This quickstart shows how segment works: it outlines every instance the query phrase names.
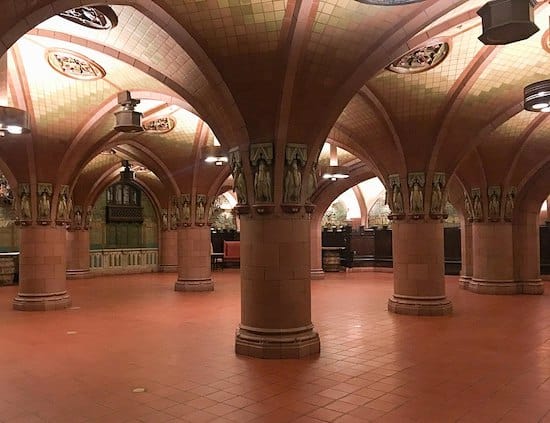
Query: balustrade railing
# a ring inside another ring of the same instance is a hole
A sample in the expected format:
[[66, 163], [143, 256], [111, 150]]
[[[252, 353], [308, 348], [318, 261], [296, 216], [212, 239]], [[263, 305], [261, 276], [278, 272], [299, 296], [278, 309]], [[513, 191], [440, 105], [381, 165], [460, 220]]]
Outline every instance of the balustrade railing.
[[139, 248], [137, 249], [112, 249], [90, 250], [90, 271], [93, 273], [112, 274], [158, 272], [158, 248]]

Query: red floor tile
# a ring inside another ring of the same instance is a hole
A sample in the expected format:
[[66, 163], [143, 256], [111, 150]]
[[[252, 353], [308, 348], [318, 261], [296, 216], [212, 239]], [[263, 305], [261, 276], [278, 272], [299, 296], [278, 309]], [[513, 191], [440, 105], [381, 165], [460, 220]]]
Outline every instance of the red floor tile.
[[[303, 360], [258, 360], [234, 355], [234, 333], [240, 319], [240, 291], [238, 270], [214, 273], [215, 291], [210, 293], [173, 292], [176, 274], [151, 274], [67, 281], [76, 310], [29, 313], [10, 310], [17, 287], [0, 287], [0, 330], [2, 359], [0, 363], [0, 422], [103, 422], [250, 422], [269, 423], [334, 421], [340, 423], [379, 422], [550, 422], [550, 296], [500, 296], [478, 295], [458, 289], [456, 276], [447, 278], [447, 296], [453, 301], [454, 315], [449, 317], [418, 317], [389, 314], [385, 306], [393, 290], [392, 274], [367, 273], [328, 274], [326, 280], [312, 281], [312, 320], [321, 338], [321, 355]], [[137, 386], [147, 389], [144, 393], [131, 393]]]

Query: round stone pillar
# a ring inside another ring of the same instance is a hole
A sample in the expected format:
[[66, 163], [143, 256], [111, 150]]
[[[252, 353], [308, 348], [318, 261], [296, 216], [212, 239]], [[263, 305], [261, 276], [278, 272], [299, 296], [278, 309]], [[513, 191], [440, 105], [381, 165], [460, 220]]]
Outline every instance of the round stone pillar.
[[311, 321], [310, 260], [310, 238], [311, 234], [310, 221], [300, 214], [278, 215], [241, 215], [241, 322], [236, 335], [236, 353], [259, 358], [298, 358], [318, 353], [320, 349], [320, 341]]
[[461, 228], [461, 269], [459, 281], [459, 286], [464, 289], [468, 289], [473, 273], [473, 262], [472, 257], [473, 253], [472, 236], [472, 226], [471, 222], [467, 221], [463, 221]]
[[214, 290], [214, 286], [211, 276], [211, 234], [209, 226], [189, 226], [178, 228], [177, 233], [178, 279], [175, 284], [175, 291], [210, 291]]
[[86, 278], [90, 276], [90, 245], [89, 230], [68, 230], [66, 233], [66, 261], [67, 265], [66, 276], [67, 279], [73, 279]]
[[162, 272], [174, 272], [178, 271], [178, 231], [174, 230], [164, 230], [161, 232], [160, 247], [160, 263], [159, 270]]
[[31, 225], [21, 227], [20, 236], [20, 259], [19, 292], [13, 302], [13, 308], [17, 310], [34, 311], [42, 311], [67, 308], [71, 305], [71, 300], [66, 288], [66, 227]]
[[544, 294], [544, 283], [541, 279], [540, 274], [540, 251], [539, 228], [538, 221], [539, 213], [530, 213], [524, 212], [517, 215], [513, 225], [514, 255], [515, 278], [517, 283], [521, 286], [521, 292], [524, 294]]
[[324, 279], [325, 275], [322, 266], [322, 231], [321, 227], [320, 220], [316, 219], [311, 221], [310, 225], [311, 255], [310, 259], [311, 261], [311, 269], [310, 273], [311, 279]]
[[440, 221], [419, 219], [404, 221], [395, 220], [392, 225], [392, 238], [394, 281], [394, 295], [389, 299], [388, 306], [389, 311], [400, 314], [421, 315], [444, 315], [452, 313], [452, 303], [445, 297], [443, 225]]
[[473, 275], [468, 288], [470, 291], [482, 294], [516, 294], [521, 293], [521, 285], [517, 284], [514, 278], [514, 268], [512, 224], [507, 222], [473, 222], [472, 227], [473, 261]]

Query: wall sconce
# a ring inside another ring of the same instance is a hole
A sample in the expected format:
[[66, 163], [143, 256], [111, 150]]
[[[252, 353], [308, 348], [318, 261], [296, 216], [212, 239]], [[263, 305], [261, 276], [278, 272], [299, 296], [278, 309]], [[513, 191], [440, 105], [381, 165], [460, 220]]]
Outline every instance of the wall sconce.
[[211, 146], [206, 146], [201, 149], [201, 155], [206, 163], [213, 163], [217, 166], [221, 166], [228, 162], [228, 157], [227, 152], [220, 146], [215, 145]]
[[19, 109], [11, 107], [4, 106], [0, 106], [0, 136], [4, 137], [7, 133], [13, 135], [19, 135], [30, 132], [30, 127], [28, 121], [28, 116], [26, 111]]
[[525, 110], [529, 111], [538, 112], [550, 112], [550, 79], [547, 80], [539, 81], [526, 86], [524, 89], [524, 106]]
[[142, 113], [135, 111], [135, 106], [140, 103], [140, 100], [132, 99], [129, 91], [124, 91], [118, 94], [118, 104], [122, 106], [124, 109], [114, 113], [115, 115], [116, 123], [114, 129], [119, 132], [128, 133], [136, 133], [144, 131], [141, 125]]

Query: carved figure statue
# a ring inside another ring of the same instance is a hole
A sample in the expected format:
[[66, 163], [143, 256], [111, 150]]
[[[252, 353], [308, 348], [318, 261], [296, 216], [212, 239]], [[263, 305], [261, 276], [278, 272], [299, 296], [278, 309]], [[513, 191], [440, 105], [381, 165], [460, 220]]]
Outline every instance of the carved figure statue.
[[21, 219], [24, 220], [30, 220], [32, 216], [31, 217], [30, 197], [30, 193], [26, 190], [21, 192], [20, 202], [21, 210]]
[[443, 202], [443, 197], [441, 184], [438, 180], [433, 186], [431, 202], [431, 212], [435, 214], [439, 214], [442, 212]]
[[40, 193], [38, 209], [39, 213], [39, 218], [49, 218], [50, 212], [50, 196], [47, 190], [45, 189]]
[[285, 178], [285, 187], [284, 202], [289, 203], [299, 202], [300, 198], [300, 193], [302, 181], [302, 176], [298, 166], [297, 160], [295, 158], [291, 163], [290, 167], [287, 171]]
[[467, 194], [465, 192], [464, 197], [464, 203], [466, 216], [465, 217], [470, 220], [473, 219], [473, 212], [472, 205], [469, 198]]
[[272, 202], [271, 176], [269, 171], [267, 165], [264, 160], [260, 160], [259, 163], [258, 169], [255, 175], [254, 185], [256, 201], [261, 202]]
[[168, 228], [168, 214], [167, 210], [162, 210], [161, 218], [162, 224], [162, 228], [163, 230], [167, 230]]
[[473, 199], [473, 218], [477, 220], [481, 220], [483, 216], [483, 214], [481, 202], [479, 195], [475, 195]]
[[317, 188], [318, 181], [317, 180], [317, 167], [315, 163], [314, 163], [308, 179], [306, 188], [307, 188], [306, 196], [306, 200], [309, 204], [311, 202], [311, 198]]
[[514, 202], [514, 191], [513, 193], [512, 191], [507, 194], [505, 203], [504, 212], [504, 217], [507, 221], [511, 221], [513, 216]]
[[82, 224], [82, 214], [80, 210], [81, 209], [76, 209], [74, 215], [74, 221], [75, 227], [80, 228]]
[[496, 192], [492, 192], [490, 198], [488, 208], [489, 216], [493, 217], [494, 218], [499, 216], [500, 202]]
[[411, 213], [423, 213], [423, 193], [419, 183], [416, 179], [412, 186], [410, 197], [410, 209]]
[[205, 217], [205, 209], [204, 205], [202, 201], [200, 201], [197, 203], [196, 210], [196, 220], [199, 221], [203, 221]]
[[393, 187], [392, 192], [392, 213], [395, 214], [401, 214], [404, 212], [402, 195], [399, 184], [398, 186], [396, 183]]
[[89, 228], [91, 227], [92, 219], [92, 207], [90, 206], [88, 206], [86, 214], [86, 227]]
[[170, 228], [173, 230], [174, 230], [177, 228], [178, 224], [178, 214], [177, 210], [178, 210], [177, 206], [175, 206], [172, 211], [171, 216]]
[[[182, 205], [181, 212], [181, 218], [183, 222], [189, 222], [190, 218], [191, 218], [191, 214], [189, 202], [185, 201], [184, 201]], [[179, 208], [175, 209], [179, 212]]]
[[233, 167], [234, 185], [233, 190], [237, 197], [237, 204], [247, 204], [247, 194], [246, 185], [243, 172], [242, 171], [242, 166], [239, 162], [235, 162]]
[[62, 192], [59, 199], [57, 212], [57, 216], [58, 220], [67, 220], [68, 214], [67, 194], [64, 192]]

